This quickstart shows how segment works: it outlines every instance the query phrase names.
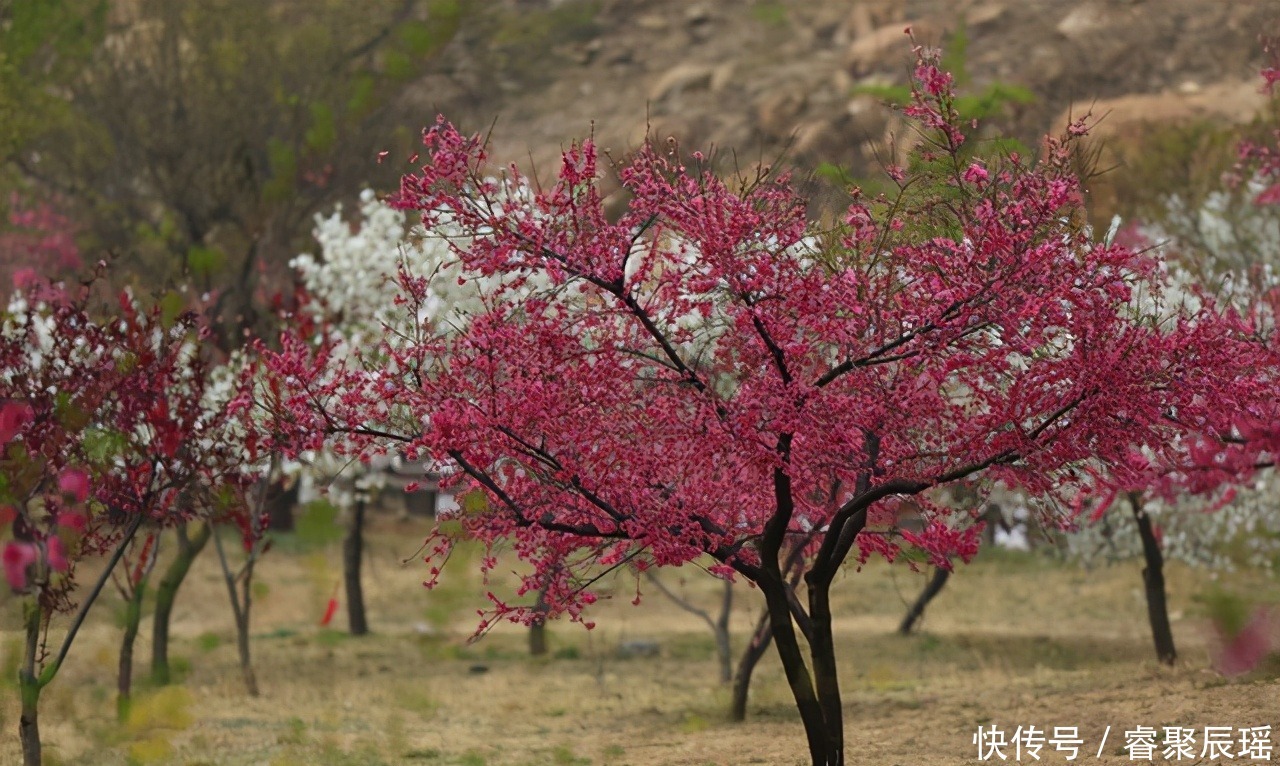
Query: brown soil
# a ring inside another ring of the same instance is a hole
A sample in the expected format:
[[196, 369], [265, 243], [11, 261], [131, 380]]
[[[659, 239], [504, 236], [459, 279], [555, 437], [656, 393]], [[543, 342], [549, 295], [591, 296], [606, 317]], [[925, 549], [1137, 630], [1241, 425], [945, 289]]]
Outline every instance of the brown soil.
[[[594, 608], [595, 631], [557, 622], [552, 629], [552, 659], [527, 658], [522, 629], [502, 625], [478, 643], [467, 643], [485, 592], [465, 555], [437, 592], [423, 590], [424, 565], [411, 559], [425, 524], [385, 521], [373, 539], [368, 580], [373, 636], [356, 640], [316, 625], [340, 572], [337, 548], [314, 554], [273, 550], [259, 568], [263, 587], [254, 615], [255, 661], [263, 697], [246, 698], [237, 673], [231, 618], [212, 555], [199, 560], [175, 613], [176, 655], [191, 666], [181, 685], [162, 692], [143, 686], [128, 726], [115, 723], [113, 602], [104, 600], [43, 702], [43, 727], [52, 763], [71, 764], [465, 764], [804, 764], [803, 732], [773, 654], [758, 669], [747, 725], [727, 722], [728, 693], [716, 684], [711, 635], [699, 621], [653, 593], [633, 608], [634, 580], [612, 581], [613, 595]], [[1135, 563], [1088, 572], [1042, 559], [994, 551], [958, 573], [926, 616], [923, 634], [904, 639], [892, 634], [897, 620], [925, 577], [902, 567], [873, 564], [860, 573], [849, 571], [838, 586], [837, 627], [851, 764], [952, 764], [977, 758], [972, 738], [978, 726], [1078, 726], [1091, 760], [1108, 725], [1113, 728], [1098, 763], [1127, 763], [1121, 731], [1137, 725], [1194, 727], [1271, 725], [1280, 729], [1280, 683], [1274, 666], [1243, 679], [1226, 680], [1209, 669], [1210, 635], [1193, 597], [1208, 587], [1206, 573], [1176, 567], [1170, 572], [1175, 633], [1184, 659], [1172, 670], [1153, 662]], [[1238, 572], [1221, 583], [1273, 603], [1280, 597], [1274, 577]], [[664, 575], [710, 607], [716, 603], [714, 581], [697, 571]], [[741, 586], [734, 614], [734, 641], [739, 647], [758, 607], [758, 595]], [[660, 643], [658, 657], [623, 659], [616, 652], [621, 642], [642, 639]], [[16, 690], [6, 685], [0, 703], [0, 728], [16, 729]], [[13, 604], [0, 604], [9, 663], [18, 644]], [[16, 737], [0, 737], [0, 764], [19, 763]], [[147, 619], [138, 655], [149, 653]]]

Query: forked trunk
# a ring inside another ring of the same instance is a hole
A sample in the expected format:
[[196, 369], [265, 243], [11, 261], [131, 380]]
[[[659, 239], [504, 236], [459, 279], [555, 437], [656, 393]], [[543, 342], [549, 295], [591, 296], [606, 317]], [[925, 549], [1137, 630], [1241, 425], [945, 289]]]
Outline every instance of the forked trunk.
[[1148, 615], [1157, 657], [1164, 664], [1173, 665], [1177, 657], [1168, 613], [1165, 583], [1163, 572], [1163, 554], [1150, 519], [1143, 507], [1137, 494], [1129, 496], [1142, 544], [1145, 564], [1143, 576]]
[[908, 610], [899, 627], [899, 633], [903, 635], [909, 635], [924, 613], [928, 605], [943, 589], [951, 574], [950, 570], [938, 567], [934, 571], [929, 581], [917, 599]]
[[[836, 681], [829, 606], [824, 596], [815, 602], [812, 589], [810, 594], [811, 610], [816, 602], [819, 612], [825, 609], [825, 614], [809, 614], [813, 624], [810, 653], [817, 672], [828, 674], [827, 678], [819, 677], [816, 686], [805, 662], [791, 614], [786, 585], [778, 572], [757, 582], [766, 598], [771, 632], [791, 690], [803, 723], [813, 766], [843, 766], [842, 714]], [[828, 695], [835, 689], [834, 701], [819, 695]]]
[[809, 616], [812, 623], [812, 629], [809, 640], [815, 685], [819, 704], [823, 717], [827, 748], [827, 764], [842, 764], [844, 747], [843, 738], [843, 711], [836, 665], [828, 584], [810, 581], [808, 590], [809, 602]]

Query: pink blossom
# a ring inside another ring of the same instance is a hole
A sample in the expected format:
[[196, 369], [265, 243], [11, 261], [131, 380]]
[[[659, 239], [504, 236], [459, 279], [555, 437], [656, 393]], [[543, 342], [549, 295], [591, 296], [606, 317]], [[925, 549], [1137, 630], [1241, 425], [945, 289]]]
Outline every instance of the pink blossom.
[[987, 170], [977, 163], [973, 163], [964, 171], [963, 176], [964, 181], [971, 184], [978, 185], [988, 180], [989, 176]]
[[50, 536], [46, 542], [46, 552], [48, 564], [53, 571], [64, 572], [68, 571], [69, 565], [64, 546], [60, 538], [56, 536]]
[[1261, 75], [1264, 79], [1263, 92], [1269, 94], [1273, 92], [1276, 82], [1280, 81], [1280, 67], [1268, 67], [1261, 70]]
[[23, 268], [15, 271], [12, 276], [13, 287], [17, 289], [22, 290], [32, 287], [39, 281], [39, 275], [34, 268]]
[[70, 468], [63, 471], [59, 478], [59, 489], [63, 494], [73, 498], [77, 502], [84, 502], [88, 497], [90, 490], [89, 478], [86, 473], [78, 469]]
[[1255, 197], [1253, 203], [1258, 206], [1280, 205], [1280, 184], [1274, 184], [1264, 190]]
[[28, 567], [37, 561], [38, 557], [36, 547], [28, 542], [10, 541], [5, 545], [2, 556], [5, 575], [12, 590], [17, 592], [26, 589]]

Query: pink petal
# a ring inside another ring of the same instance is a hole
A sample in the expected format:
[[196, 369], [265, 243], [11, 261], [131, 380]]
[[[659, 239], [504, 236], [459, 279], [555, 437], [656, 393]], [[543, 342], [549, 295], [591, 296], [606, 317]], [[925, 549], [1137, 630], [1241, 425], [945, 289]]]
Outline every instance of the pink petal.
[[1257, 195], [1254, 200], [1255, 206], [1280, 205], [1280, 184], [1274, 184]]
[[46, 542], [47, 558], [49, 567], [55, 571], [62, 572], [66, 572], [69, 568], [69, 564], [65, 554], [65, 549], [60, 538], [56, 536], [50, 536]]
[[5, 545], [2, 556], [5, 575], [12, 590], [21, 591], [25, 589], [27, 577], [27, 568], [37, 560], [37, 553], [35, 548], [31, 543], [11, 541]]
[[71, 496], [78, 502], [84, 502], [88, 496], [90, 489], [88, 475], [78, 469], [65, 469], [59, 477], [59, 487], [63, 494]]

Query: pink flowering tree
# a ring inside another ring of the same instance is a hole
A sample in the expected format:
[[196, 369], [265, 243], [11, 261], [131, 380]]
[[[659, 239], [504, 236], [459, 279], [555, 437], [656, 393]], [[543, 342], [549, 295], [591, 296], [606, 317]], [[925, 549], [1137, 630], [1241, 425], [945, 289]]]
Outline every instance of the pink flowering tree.
[[[896, 556], [905, 541], [941, 567], [975, 554], [980, 532], [925, 501], [923, 531], [900, 536], [879, 523], [900, 501], [957, 481], [978, 477], [1054, 498], [1068, 509], [1101, 482], [1129, 478], [1128, 454], [1140, 447], [1160, 452], [1187, 422], [1230, 400], [1240, 327], [1203, 306], [1201, 321], [1158, 322], [1133, 310], [1134, 291], [1160, 292], [1154, 259], [1131, 249], [1094, 243], [1079, 225], [1079, 189], [1069, 170], [1071, 136], [1049, 142], [1045, 161], [1030, 167], [1014, 157], [984, 165], [961, 160], [962, 138], [949, 76], [937, 68], [937, 52], [921, 49], [911, 115], [919, 125], [918, 163], [894, 172], [898, 195], [854, 202], [835, 232], [814, 232], [786, 180], [766, 173], [731, 184], [647, 145], [616, 170], [633, 198], [619, 220], [605, 216], [596, 149], [589, 141], [566, 150], [557, 181], [517, 204], [500, 204], [508, 185], [525, 183], [514, 167], [499, 179], [485, 177], [485, 145], [441, 120], [424, 133], [426, 165], [404, 178], [395, 205], [421, 213], [427, 229], [447, 223], [466, 238], [454, 253], [465, 281], [502, 277], [484, 296], [484, 309], [456, 333], [420, 326], [411, 343], [384, 346], [387, 363], [376, 369], [334, 367], [323, 351], [285, 337], [281, 353], [264, 355], [273, 389], [252, 403], [275, 414], [267, 437], [294, 451], [328, 446], [353, 452], [389, 446], [445, 462], [489, 501], [458, 512], [463, 533], [512, 551], [530, 567], [514, 598], [493, 593], [487, 619], [533, 620], [530, 594], [543, 587], [546, 607], [582, 621], [600, 572], [629, 563], [640, 569], [704, 560], [722, 576], [744, 578], [759, 588], [814, 765], [844, 763], [844, 726], [830, 599], [831, 583], [846, 560]], [[413, 317], [430, 297], [431, 279], [403, 274], [397, 303]], [[788, 585], [786, 558], [796, 541], [805, 541], [804, 595]], [[914, 195], [916, 175], [942, 173], [949, 182], [933, 194]], [[433, 581], [452, 541], [440, 531], [432, 543]], [[546, 278], [546, 290], [523, 289], [532, 278]]]
[[[196, 353], [200, 333], [194, 315], [170, 315], [161, 307], [142, 313], [129, 295], [122, 296], [114, 317], [100, 322], [90, 310], [89, 288], [70, 293], [60, 285], [36, 284], [11, 300], [0, 333], [0, 441], [4, 442], [0, 488], [5, 573], [9, 588], [23, 596], [25, 651], [18, 678], [22, 704], [19, 726], [25, 764], [40, 764], [38, 697], [60, 670], [85, 618], [143, 525], [163, 525], [190, 511], [180, 499], [227, 462], [216, 447], [202, 448], [215, 429], [198, 406], [202, 364]], [[77, 564], [100, 555], [108, 557], [102, 572], [84, 593], [76, 589]], [[61, 640], [51, 643], [50, 619], [59, 612], [72, 612], [72, 620]], [[127, 632], [121, 657], [121, 694], [127, 696], [132, 641]]]
[[[1277, 484], [1272, 468], [1280, 445], [1278, 398], [1280, 350], [1276, 340], [1276, 308], [1280, 299], [1280, 220], [1276, 206], [1280, 201], [1280, 137], [1279, 131], [1270, 145], [1242, 142], [1237, 166], [1227, 175], [1225, 187], [1209, 193], [1198, 207], [1190, 208], [1176, 195], [1167, 197], [1159, 223], [1132, 226], [1120, 232], [1120, 239], [1141, 248], [1158, 248], [1167, 255], [1165, 292], [1159, 303], [1139, 294], [1140, 311], [1172, 320], [1179, 312], [1196, 313], [1208, 296], [1233, 308], [1242, 324], [1250, 328], [1255, 342], [1238, 350], [1241, 375], [1230, 405], [1208, 411], [1205, 419], [1190, 423], [1178, 442], [1162, 454], [1135, 453], [1131, 459], [1140, 476], [1098, 505], [1067, 538], [1068, 552], [1086, 563], [1141, 555], [1148, 616], [1157, 658], [1171, 665], [1178, 657], [1168, 614], [1164, 564], [1169, 558], [1198, 566], [1225, 568], [1238, 564], [1271, 567], [1280, 559], [1280, 516], [1273, 511]], [[1273, 64], [1263, 69], [1264, 91], [1273, 91], [1280, 63], [1274, 42], [1264, 44]], [[1241, 652], [1225, 652], [1218, 665], [1238, 669], [1250, 663], [1237, 661]], [[1240, 629], [1266, 621], [1263, 614], [1236, 627]], [[1229, 630], [1224, 644], [1231, 647], [1239, 630]], [[1245, 654], [1262, 659], [1257, 641]]]
[[24, 200], [16, 193], [8, 199], [8, 226], [0, 229], [0, 283], [6, 291], [11, 287], [21, 289], [28, 287], [38, 279], [72, 274], [83, 266], [79, 249], [75, 241], [75, 225], [49, 201], [35, 202]]

